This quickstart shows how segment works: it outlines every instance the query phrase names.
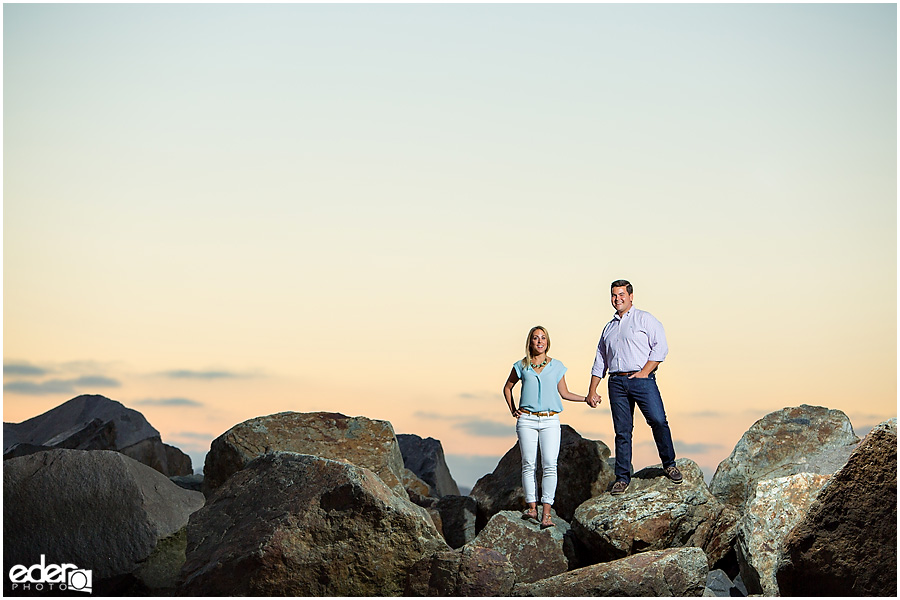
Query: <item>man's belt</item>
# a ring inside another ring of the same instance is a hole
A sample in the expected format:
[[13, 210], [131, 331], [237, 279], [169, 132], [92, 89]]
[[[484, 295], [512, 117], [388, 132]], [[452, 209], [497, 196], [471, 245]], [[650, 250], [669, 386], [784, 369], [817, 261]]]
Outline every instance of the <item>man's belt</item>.
[[610, 377], [617, 376], [630, 376], [635, 374], [639, 372], [640, 371], [632, 371], [628, 372], [610, 372]]

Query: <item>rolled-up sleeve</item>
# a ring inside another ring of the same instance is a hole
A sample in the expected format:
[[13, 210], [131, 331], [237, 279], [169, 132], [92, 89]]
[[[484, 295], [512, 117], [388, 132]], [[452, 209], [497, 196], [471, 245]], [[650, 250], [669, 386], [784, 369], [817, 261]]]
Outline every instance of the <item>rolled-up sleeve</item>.
[[598, 344], [594, 362], [592, 368], [591, 374], [602, 379], [606, 373], [607, 366], [603, 349], [602, 337]]
[[651, 315], [645, 313], [647, 318], [646, 329], [650, 346], [650, 352], [648, 360], [663, 362], [668, 354], [668, 347], [663, 326], [656, 318]]

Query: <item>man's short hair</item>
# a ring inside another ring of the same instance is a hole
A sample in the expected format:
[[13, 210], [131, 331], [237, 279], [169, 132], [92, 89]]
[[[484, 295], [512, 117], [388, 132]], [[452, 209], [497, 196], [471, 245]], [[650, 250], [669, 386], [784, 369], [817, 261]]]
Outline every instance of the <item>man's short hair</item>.
[[612, 291], [613, 288], [620, 287], [626, 287], [626, 290], [629, 295], [633, 294], [633, 287], [631, 283], [626, 280], [617, 280], [612, 282], [610, 289]]

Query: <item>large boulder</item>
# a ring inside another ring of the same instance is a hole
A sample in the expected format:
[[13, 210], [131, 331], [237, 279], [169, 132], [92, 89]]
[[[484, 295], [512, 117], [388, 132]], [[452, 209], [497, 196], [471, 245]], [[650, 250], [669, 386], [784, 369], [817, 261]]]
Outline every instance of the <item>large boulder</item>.
[[437, 500], [434, 506], [439, 513], [443, 524], [442, 532], [448, 545], [452, 548], [459, 548], [473, 540], [476, 534], [476, 524], [477, 504], [475, 500], [469, 496], [446, 495]]
[[897, 422], [895, 418], [878, 425], [866, 436], [845, 464], [822, 490], [804, 520], [794, 528], [784, 541], [781, 560], [777, 569], [777, 581], [782, 595], [805, 596], [897, 596]]
[[397, 434], [397, 439], [403, 459], [405, 467], [414, 473], [429, 486], [429, 495], [437, 498], [447, 495], [460, 495], [459, 489], [449, 470], [445, 460], [442, 446], [440, 441], [430, 437], [424, 439], [417, 435], [411, 434]]
[[72, 399], [42, 414], [20, 423], [3, 423], [4, 459], [53, 448], [88, 450], [116, 450], [168, 476], [189, 475], [193, 472], [190, 457], [176, 448], [163, 444], [159, 433], [141, 413], [100, 395], [83, 395]]
[[445, 551], [436, 553], [421, 560], [410, 570], [404, 596], [499, 597], [509, 596], [515, 583], [515, 572], [507, 556], [495, 550], [469, 545], [454, 551]]
[[254, 418], [236, 425], [214, 440], [206, 457], [204, 472], [204, 485], [208, 491], [218, 488], [232, 475], [260, 456], [277, 451], [298, 453], [345, 461], [371, 470], [401, 498], [408, 500], [409, 496], [404, 485], [404, 468], [403, 459], [391, 423], [387, 421], [369, 419], [365, 417], [350, 417], [337, 413], [318, 412], [310, 413], [286, 412]]
[[809, 473], [799, 473], [792, 476], [760, 481], [757, 485], [755, 497], [749, 503], [738, 525], [736, 551], [742, 578], [749, 592], [769, 596], [780, 596], [775, 576], [782, 541], [798, 523], [802, 521], [819, 492], [832, 476]]
[[702, 550], [695, 548], [678, 548], [644, 553], [611, 562], [588, 566], [529, 584], [518, 584], [514, 587], [513, 596], [544, 597], [616, 596], [627, 597], [670, 596], [703, 596], [708, 572], [707, 559]]
[[425, 556], [448, 549], [425, 510], [398, 496], [373, 471], [344, 462], [303, 454], [273, 451], [254, 460], [232, 476], [208, 498], [206, 506], [193, 516], [188, 527], [187, 558], [182, 573], [181, 594], [197, 596], [285, 596], [389, 596], [403, 593], [410, 568]]
[[739, 516], [735, 509], [720, 502], [710, 493], [704, 481], [702, 472], [693, 460], [681, 458], [676, 462], [684, 477], [683, 482], [676, 485], [666, 477], [661, 465], [646, 468], [634, 474], [628, 489], [623, 495], [602, 494], [585, 502], [576, 510], [572, 526], [576, 535], [590, 550], [594, 562], [611, 561], [645, 551], [687, 546], [702, 548], [710, 560], [710, 568], [727, 555], [731, 548]]
[[802, 472], [832, 474], [842, 467], [859, 441], [848, 418], [843, 412], [816, 406], [802, 405], [783, 409], [767, 415], [755, 423], [740, 439], [730, 455], [718, 467], [709, 486], [712, 493], [722, 501], [736, 507], [742, 512], [755, 493], [757, 481], [788, 476]]
[[[613, 467], [609, 464], [610, 450], [603, 442], [585, 439], [568, 425], [561, 425], [561, 442], [557, 465], [558, 481], [554, 509], [564, 520], [571, 521], [576, 508], [583, 502], [591, 497], [605, 492], [614, 480]], [[525, 509], [525, 498], [522, 486], [521, 453], [517, 443], [503, 456], [494, 471], [478, 480], [470, 495], [478, 502], [478, 531], [484, 526], [494, 514], [505, 510], [520, 511]], [[537, 463], [537, 484], [540, 491], [542, 473], [539, 451]]]
[[570, 567], [570, 557], [574, 564], [574, 549], [569, 524], [554, 514], [555, 527], [542, 529], [536, 520], [524, 519], [520, 511], [501, 511], [492, 517], [490, 521], [470, 544], [496, 550], [508, 557], [516, 573], [516, 581], [529, 583], [567, 571]]
[[[47, 563], [69, 563], [92, 571], [94, 591], [98, 593], [144, 593], [172, 590], [185, 557], [186, 540], [183, 531], [191, 514], [204, 504], [203, 494], [181, 489], [160, 473], [115, 451], [89, 451], [54, 449], [9, 460], [4, 463], [3, 540], [4, 564], [8, 570], [12, 565], [29, 566], [40, 563], [43, 554]], [[7, 592], [12, 592], [10, 581], [6, 578]]]

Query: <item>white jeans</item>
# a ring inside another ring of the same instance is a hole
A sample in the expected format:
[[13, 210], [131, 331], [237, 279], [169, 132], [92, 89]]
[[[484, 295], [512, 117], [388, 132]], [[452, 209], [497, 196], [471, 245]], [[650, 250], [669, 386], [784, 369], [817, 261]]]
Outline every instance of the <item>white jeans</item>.
[[523, 414], [518, 418], [516, 428], [522, 459], [522, 483], [525, 494], [526, 503], [537, 502], [535, 469], [537, 457], [538, 445], [540, 445], [543, 472], [541, 486], [542, 496], [540, 502], [553, 505], [557, 483], [557, 461], [560, 445], [560, 423], [558, 415], [547, 417], [540, 417], [527, 414]]

